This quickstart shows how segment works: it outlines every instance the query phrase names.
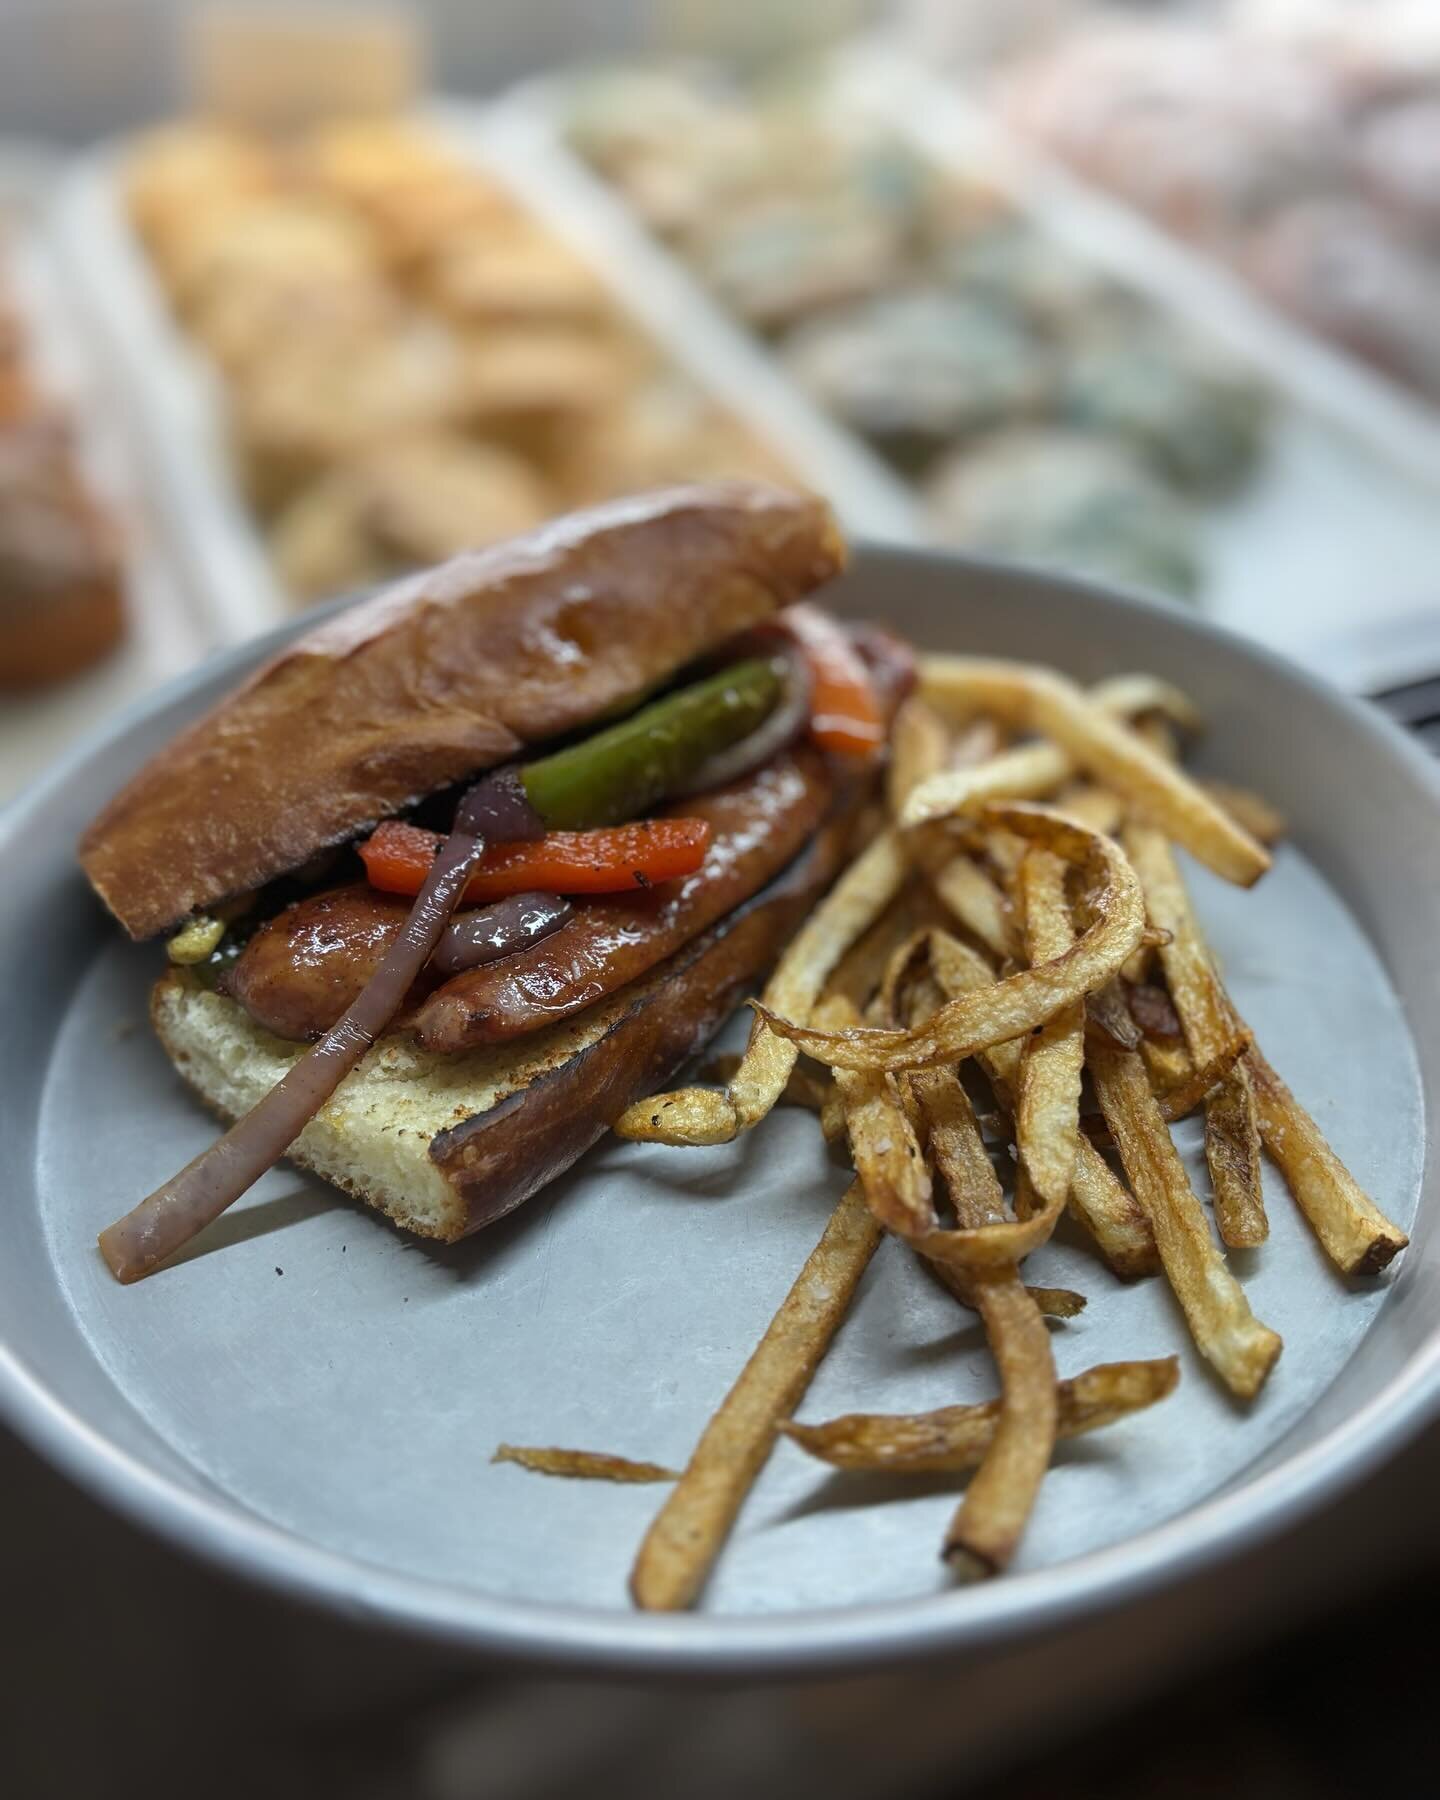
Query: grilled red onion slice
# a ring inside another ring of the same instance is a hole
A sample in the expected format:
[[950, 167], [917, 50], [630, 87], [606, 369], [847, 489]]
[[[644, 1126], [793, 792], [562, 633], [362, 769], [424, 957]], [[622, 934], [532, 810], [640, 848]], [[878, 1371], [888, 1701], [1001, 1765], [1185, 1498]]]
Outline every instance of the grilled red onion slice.
[[430, 960], [435, 968], [450, 976], [500, 959], [527, 948], [552, 933], [568, 920], [573, 910], [568, 900], [553, 894], [535, 891], [513, 895], [480, 910], [457, 917], [446, 927]]
[[763, 652], [784, 665], [784, 688], [781, 699], [769, 716], [750, 735], [707, 760], [675, 798], [683, 798], [723, 787], [767, 763], [801, 736], [809, 720], [811, 687], [807, 666], [796, 648], [767, 634], [763, 640]]
[[99, 1247], [113, 1274], [127, 1284], [146, 1275], [238, 1200], [285, 1152], [392, 1020], [445, 930], [487, 841], [513, 841], [543, 833], [542, 824], [511, 770], [481, 780], [461, 800], [451, 835], [443, 841], [402, 932], [351, 1008], [240, 1121], [178, 1174], [100, 1235]]

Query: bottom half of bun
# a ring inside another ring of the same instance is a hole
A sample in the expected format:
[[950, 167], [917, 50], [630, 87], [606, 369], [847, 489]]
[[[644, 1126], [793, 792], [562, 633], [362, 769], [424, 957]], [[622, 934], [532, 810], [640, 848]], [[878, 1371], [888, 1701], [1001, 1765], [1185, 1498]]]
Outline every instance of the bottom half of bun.
[[[568, 1168], [601, 1137], [631, 1102], [665, 1086], [682, 1064], [703, 1047], [768, 969], [836, 874], [848, 850], [853, 814], [831, 819], [780, 877], [645, 978], [584, 1013], [504, 1046], [452, 1055], [424, 1051], [402, 1033], [381, 1040], [295, 1142], [288, 1158], [420, 1236], [454, 1242], [511, 1211]], [[179, 970], [170, 970], [155, 984], [150, 1011], [155, 1030], [182, 1078], [227, 1122], [248, 1111], [305, 1052], [258, 1027], [239, 1005]]]

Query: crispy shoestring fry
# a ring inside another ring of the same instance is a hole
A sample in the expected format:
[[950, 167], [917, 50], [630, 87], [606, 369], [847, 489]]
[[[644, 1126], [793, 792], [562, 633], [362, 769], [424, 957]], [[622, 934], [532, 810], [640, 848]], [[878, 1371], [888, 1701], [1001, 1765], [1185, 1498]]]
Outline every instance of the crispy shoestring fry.
[[1233, 1011], [1222, 988], [1197, 923], [1180, 871], [1164, 834], [1149, 825], [1128, 824], [1121, 839], [1144, 891], [1146, 910], [1151, 924], [1170, 933], [1170, 943], [1157, 952], [1165, 972], [1170, 997], [1192, 1059], [1201, 1064], [1217, 1055], [1233, 1031]]
[[[1000, 1418], [1000, 1399], [976, 1404], [951, 1406], [927, 1413], [906, 1415], [850, 1414], [820, 1424], [804, 1425], [792, 1420], [781, 1427], [786, 1436], [812, 1456], [842, 1470], [907, 1474], [962, 1473], [979, 1465], [993, 1441]], [[1057, 1384], [1057, 1438], [1068, 1439], [1105, 1426], [1165, 1399], [1179, 1385], [1179, 1358], [1172, 1356], [1161, 1359], [1099, 1365]]]
[[951, 753], [951, 732], [948, 723], [917, 695], [911, 695], [899, 708], [892, 727], [886, 789], [888, 810], [892, 816], [898, 816], [913, 788], [948, 767]]
[[1269, 847], [1282, 840], [1288, 828], [1284, 817], [1258, 794], [1244, 787], [1215, 779], [1202, 779], [1199, 784], [1204, 792], [1259, 842]]
[[1280, 1336], [1255, 1319], [1243, 1292], [1217, 1248], [1137, 1055], [1091, 1042], [1089, 1060], [1097, 1095], [1134, 1191], [1151, 1222], [1165, 1272], [1178, 1299], [1198, 1348], [1236, 1396], [1249, 1400], [1258, 1393], [1282, 1348]]
[[704, 1431], [682, 1475], [648, 1531], [632, 1569], [630, 1585], [635, 1603], [648, 1610], [676, 1610], [690, 1605], [698, 1595], [747, 1495], [769, 1456], [780, 1426], [803, 1396], [881, 1239], [881, 1232], [866, 1206], [862, 1184], [851, 1185], [744, 1369]]
[[[1269, 868], [1269, 854], [1188, 778], [1060, 674], [1013, 663], [964, 658], [930, 658], [922, 666], [922, 693], [937, 706], [953, 705], [994, 712], [1010, 722], [1053, 739], [1065, 754], [1095, 779], [1116, 790], [1133, 807], [1217, 873], [1247, 887]], [[908, 830], [977, 806], [977, 798], [992, 798], [994, 787], [977, 796], [972, 772], [934, 776], [909, 797], [901, 822]]]
[[[1080, 1099], [1087, 1003], [1083, 999], [1070, 1003], [1033, 1031], [1024, 1046], [1015, 1116], [1018, 1155], [1041, 1202], [1060, 1208], [1068, 1195], [1078, 1144]], [[1032, 967], [1058, 960], [1072, 947], [1075, 935], [1066, 896], [1066, 865], [1046, 850], [1032, 849], [1021, 865], [1018, 887], [1024, 920], [1025, 947]]]
[[[823, 1072], [797, 1064], [777, 1104], [821, 1113], [830, 1096], [833, 1086]], [[723, 1052], [710, 1056], [698, 1071], [699, 1079], [706, 1083], [726, 1084], [743, 1060], [737, 1052]]]
[[[843, 1109], [853, 1161], [872, 1214], [886, 1228], [910, 1239], [933, 1231], [937, 1225], [930, 1173], [904, 1108], [894, 1076], [882, 1071], [836, 1070], [834, 1079]], [[858, 1024], [860, 1014], [848, 996], [832, 995], [823, 1000], [815, 1017], [828, 1029], [846, 1029]]]
[[[1148, 826], [1132, 824], [1125, 829], [1124, 844], [1143, 886], [1149, 920], [1170, 933], [1170, 943], [1158, 950], [1171, 997], [1192, 1061], [1203, 1066], [1221, 1055], [1236, 1031], [1236, 1014], [1215, 970], [1175, 858], [1163, 835]], [[1217, 1226], [1225, 1244], [1238, 1248], [1256, 1247], [1268, 1237], [1260, 1156], [1260, 1135], [1253, 1087], [1243, 1068], [1233, 1068], [1206, 1104], [1206, 1156], [1211, 1178]]]
[[1125, 814], [1124, 802], [1112, 791], [1094, 784], [1082, 783], [1062, 791], [1053, 802], [1056, 810], [1087, 828], [1108, 835], [1114, 835], [1122, 824]]
[[1009, 975], [989, 989], [958, 995], [928, 1022], [914, 1029], [862, 1029], [839, 1034], [812, 1029], [799, 1016], [782, 1014], [769, 995], [755, 1006], [761, 1018], [775, 1033], [831, 1067], [913, 1069], [952, 1063], [991, 1045], [1023, 1036], [1074, 1000], [1107, 981], [1134, 948], [1145, 925], [1139, 884], [1118, 847], [1110, 839], [1084, 830], [1045, 809], [1008, 803], [984, 809], [984, 820], [1048, 848], [1083, 870], [1093, 919], [1073, 946], [1056, 960]]
[[[1127, 1280], [1155, 1273], [1159, 1267], [1158, 1251], [1149, 1223], [1134, 1197], [1121, 1184], [1102, 1155], [1084, 1138], [1080, 1139], [1069, 1198], [1071, 1215], [1089, 1232], [1113, 1272]], [[943, 991], [952, 996], [994, 983], [996, 976], [975, 952], [949, 934], [936, 932], [931, 939], [931, 966]], [[981, 1053], [978, 1059], [1002, 1106], [1013, 1113], [1014, 1095], [1019, 1077], [1021, 1046], [1006, 1042]]]
[[521, 1446], [501, 1443], [490, 1460], [496, 1463], [513, 1463], [532, 1472], [576, 1479], [605, 1480], [622, 1484], [638, 1484], [667, 1482], [679, 1479], [676, 1471], [650, 1462], [638, 1461], [608, 1453], [552, 1447]]
[[1177, 1092], [1196, 1081], [1197, 1073], [1188, 1051], [1182, 1043], [1168, 1043], [1145, 1037], [1138, 1048], [1157, 1093]]
[[[1044, 1317], [1065, 1320], [1079, 1316], [1088, 1304], [1086, 1296], [1072, 1289], [1026, 1284], [1025, 1290]], [[925, 1258], [928, 1267], [936, 1277], [962, 1305], [974, 1310], [973, 1283], [961, 1267], [933, 1258]]]
[[[961, 1084], [952, 1071], [928, 1071], [908, 1078], [927, 1128], [929, 1149], [953, 1199], [959, 1230], [933, 1233], [918, 1247], [980, 1314], [1002, 1386], [999, 1413], [991, 1443], [948, 1528], [942, 1553], [955, 1572], [967, 1578], [984, 1578], [1006, 1567], [1014, 1554], [1049, 1464], [1056, 1427], [1055, 1369], [1048, 1335], [1039, 1306], [1020, 1280], [1017, 1259], [987, 1267], [971, 1254], [963, 1262], [954, 1253], [958, 1244], [991, 1247], [1020, 1228], [1005, 1223], [1003, 1195]], [[1044, 1229], [1040, 1220], [1031, 1220], [1031, 1229]]]
[[1253, 1081], [1264, 1147], [1280, 1168], [1291, 1193], [1332, 1262], [1346, 1275], [1371, 1275], [1383, 1270], [1408, 1241], [1408, 1237], [1379, 1211], [1339, 1159], [1316, 1124], [1255, 1045], [1247, 1052], [1246, 1063]]
[[[1039, 742], [1021, 745], [990, 758], [972, 769], [973, 778], [955, 785], [966, 798], [951, 811], [969, 810], [990, 799], [1042, 799], [1051, 795], [1076, 773], [1076, 763], [1060, 744]], [[1096, 685], [1087, 698], [1102, 713], [1118, 721], [1157, 710], [1172, 716], [1187, 729], [1198, 729], [1203, 721], [1186, 697], [1170, 685], [1144, 675], [1118, 677]], [[946, 659], [925, 659], [921, 665], [921, 697], [942, 710], [947, 702], [953, 707], [956, 701], [942, 679], [932, 686], [934, 666]]]
[[[992, 1241], [1008, 1234], [1003, 1193], [966, 1094], [954, 1070], [930, 1070], [902, 1077], [924, 1130], [928, 1151], [950, 1194], [959, 1230], [930, 1233], [918, 1242], [922, 1252], [980, 1315], [1001, 1382], [1000, 1414], [992, 1441], [949, 1526], [941, 1553], [956, 1573], [970, 1579], [989, 1577], [1008, 1566], [1025, 1528], [1053, 1449], [1057, 1411], [1053, 1356], [1040, 1308], [1021, 1281], [1017, 1260], [989, 1267], [950, 1254], [958, 1242]], [[943, 1004], [943, 992], [934, 983], [932, 993], [914, 992], [918, 1012]], [[901, 985], [904, 965], [897, 959], [889, 985], [893, 994]], [[1052, 1210], [1051, 1225], [1063, 1206], [1064, 1192]]]
[[925, 882], [914, 877], [868, 930], [862, 934], [840, 960], [826, 983], [826, 992], [846, 995], [863, 1012], [881, 985], [897, 949], [913, 940], [917, 933], [944, 922], [944, 911]]
[[1216, 1223], [1222, 1241], [1231, 1248], [1256, 1248], [1268, 1238], [1269, 1226], [1264, 1204], [1261, 1143], [1256, 1096], [1247, 1064], [1240, 1059], [1205, 1101], [1205, 1155], [1211, 1178]]
[[[1169, 1124], [1187, 1117], [1206, 1101], [1240, 1063], [1253, 1041], [1253, 1036], [1248, 1027], [1242, 1027], [1232, 1036], [1221, 1056], [1199, 1069], [1192, 1069], [1174, 1088], [1154, 1090], [1163, 1119]], [[1112, 1140], [1102, 1118], [1092, 1114], [1081, 1120], [1093, 1143], [1101, 1147], [1111, 1147]]]
[[932, 877], [935, 892], [950, 914], [999, 960], [1011, 955], [1015, 948], [1009, 901], [997, 882], [969, 855], [947, 855]]
[[[770, 1014], [807, 1020], [836, 964], [852, 944], [891, 905], [906, 879], [907, 863], [897, 832], [883, 831], [850, 866], [790, 942], [764, 991], [763, 1004]], [[758, 1123], [777, 1104], [797, 1063], [798, 1047], [770, 1029], [763, 1016], [755, 1021], [743, 1058], [723, 1094], [704, 1088], [689, 1088], [634, 1102], [613, 1128], [620, 1137], [678, 1145], [723, 1144]]]
[[1050, 1462], [1058, 1424], [1055, 1369], [1048, 1331], [1039, 1309], [1014, 1270], [973, 1277], [974, 1303], [980, 1313], [1001, 1382], [1000, 1412], [991, 1441], [947, 1530], [941, 1554], [957, 1575], [971, 1579], [986, 1578], [1007, 1568], [1019, 1543]]

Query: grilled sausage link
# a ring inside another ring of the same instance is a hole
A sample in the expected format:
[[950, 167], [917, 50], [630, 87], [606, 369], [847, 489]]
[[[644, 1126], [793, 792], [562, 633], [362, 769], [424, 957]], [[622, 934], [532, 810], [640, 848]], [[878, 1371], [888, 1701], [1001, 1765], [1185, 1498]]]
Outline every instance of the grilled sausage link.
[[[713, 833], [705, 864], [695, 875], [648, 892], [633, 892], [578, 902], [570, 922], [531, 950], [452, 978], [426, 1002], [441, 977], [432, 968], [417, 984], [396, 1024], [415, 1023], [426, 1046], [451, 1051], [517, 1037], [591, 1004], [655, 966], [765, 885], [794, 857], [817, 828], [831, 800], [831, 782], [818, 756], [800, 748], [722, 790], [668, 809], [674, 814], [708, 819]], [[220, 984], [261, 1026], [286, 1039], [315, 1039], [332, 1025], [359, 994], [404, 924], [412, 902], [357, 883], [305, 898], [260, 928]]]
[[423, 1047], [448, 1053], [516, 1038], [596, 1002], [650, 970], [769, 883], [799, 852], [821, 823], [831, 799], [831, 784], [819, 756], [803, 748], [787, 754], [728, 787], [668, 810], [709, 820], [713, 835], [703, 866], [695, 874], [648, 892], [627, 892], [578, 904], [571, 919], [531, 952], [453, 977], [423, 1002], [414, 1024]]

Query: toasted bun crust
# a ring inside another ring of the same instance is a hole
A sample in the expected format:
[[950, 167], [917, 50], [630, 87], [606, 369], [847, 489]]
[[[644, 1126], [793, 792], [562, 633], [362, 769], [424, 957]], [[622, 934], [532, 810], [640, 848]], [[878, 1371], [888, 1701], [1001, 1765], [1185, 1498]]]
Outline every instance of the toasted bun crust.
[[[634, 1100], [659, 1090], [726, 1020], [744, 993], [767, 969], [839, 869], [851, 830], [849, 814], [832, 819], [779, 879], [649, 975], [598, 1006], [517, 1043], [455, 1055], [425, 1052], [400, 1033], [381, 1041], [294, 1143], [288, 1158], [422, 1236], [453, 1242], [506, 1214], [572, 1165]], [[151, 1010], [155, 1029], [181, 1076], [227, 1122], [249, 1110], [305, 1051], [258, 1028], [235, 1002], [204, 989], [193, 977], [172, 969], [155, 984]]]
[[193, 911], [263, 884], [436, 790], [514, 757], [522, 748], [586, 725], [837, 573], [844, 563], [843, 539], [823, 501], [761, 484], [729, 483], [668, 488], [565, 517], [531, 534], [463, 556], [344, 612], [288, 646], [147, 764], [105, 809], [80, 840], [80, 861], [97, 892], [133, 938], [161, 933]]

